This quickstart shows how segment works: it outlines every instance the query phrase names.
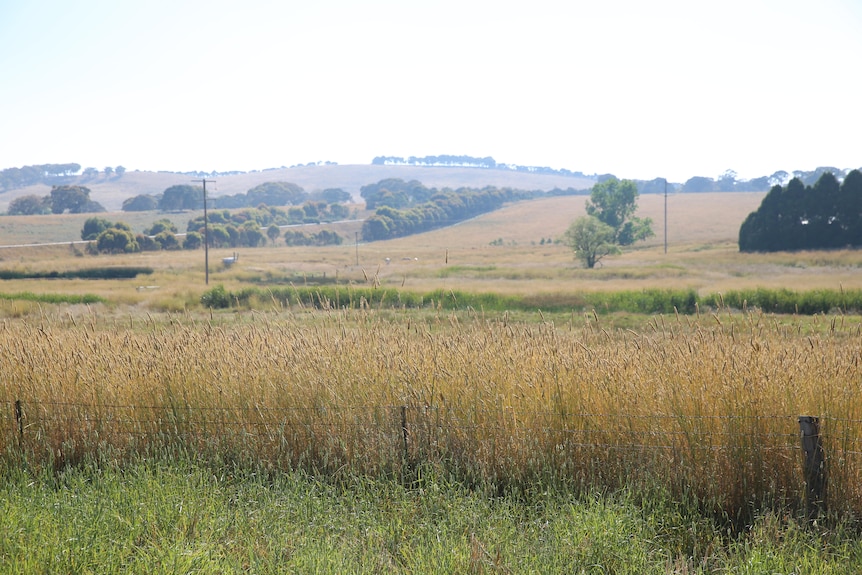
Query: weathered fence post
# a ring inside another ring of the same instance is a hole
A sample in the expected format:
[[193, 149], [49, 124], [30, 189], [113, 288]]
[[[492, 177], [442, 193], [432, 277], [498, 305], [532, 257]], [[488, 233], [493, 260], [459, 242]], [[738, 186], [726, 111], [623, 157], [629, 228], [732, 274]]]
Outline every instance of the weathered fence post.
[[810, 416], [799, 416], [799, 423], [801, 435], [802, 448], [805, 454], [803, 470], [806, 487], [806, 510], [809, 521], [815, 521], [826, 509], [826, 470], [824, 452], [820, 435], [819, 418]]
[[20, 399], [15, 401], [14, 405], [16, 422], [17, 426], [18, 432], [19, 447], [23, 446], [23, 434], [24, 430], [23, 421], [23, 412], [21, 400]]

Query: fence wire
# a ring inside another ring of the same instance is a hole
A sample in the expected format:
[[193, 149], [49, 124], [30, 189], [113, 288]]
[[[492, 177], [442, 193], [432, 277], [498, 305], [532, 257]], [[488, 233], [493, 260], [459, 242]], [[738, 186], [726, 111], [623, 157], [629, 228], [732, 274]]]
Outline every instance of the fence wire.
[[[2, 401], [0, 405], [6, 433], [23, 436], [59, 427], [67, 428], [69, 432], [97, 429], [114, 434], [148, 436], [173, 432], [185, 434], [237, 430], [250, 437], [268, 437], [293, 430], [338, 431], [371, 431], [375, 433], [391, 433], [408, 439], [418, 434], [427, 435], [442, 431], [474, 435], [487, 432], [559, 437], [568, 447], [625, 450], [699, 450], [719, 452], [745, 448], [764, 452], [800, 450], [798, 415], [782, 414], [752, 415], [704, 415], [597, 413], [569, 413], [546, 410], [523, 413], [506, 408], [461, 408], [448, 406], [382, 405], [299, 407], [156, 405], [109, 404], [62, 402]], [[862, 437], [858, 436], [861, 420], [831, 417], [819, 417], [822, 438], [830, 444], [830, 455], [842, 457], [862, 455]], [[829, 435], [832, 428], [844, 431], [838, 436]]]

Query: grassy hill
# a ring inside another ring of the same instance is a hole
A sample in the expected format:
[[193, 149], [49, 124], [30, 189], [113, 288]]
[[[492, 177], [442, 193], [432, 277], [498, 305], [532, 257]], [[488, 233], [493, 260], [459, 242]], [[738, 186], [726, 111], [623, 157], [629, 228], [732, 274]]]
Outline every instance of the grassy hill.
[[[430, 187], [444, 188], [473, 187], [479, 188], [489, 185], [531, 190], [549, 190], [555, 188], [589, 189], [595, 183], [592, 179], [557, 175], [535, 174], [503, 170], [477, 168], [361, 165], [323, 165], [274, 169], [212, 178], [214, 182], [206, 188], [212, 197], [242, 193], [262, 183], [274, 181], [293, 182], [308, 191], [330, 188], [341, 188], [358, 198], [362, 186], [388, 178], [415, 179]], [[91, 189], [91, 198], [99, 202], [109, 211], [119, 211], [124, 200], [142, 194], [157, 194], [174, 185], [192, 183], [197, 177], [185, 174], [166, 172], [127, 171], [122, 177], [106, 178], [102, 175], [94, 179], [72, 178], [68, 183], [83, 185]], [[6, 211], [11, 200], [22, 195], [33, 194], [42, 196], [51, 192], [49, 185], [34, 185], [0, 194], [0, 211]]]

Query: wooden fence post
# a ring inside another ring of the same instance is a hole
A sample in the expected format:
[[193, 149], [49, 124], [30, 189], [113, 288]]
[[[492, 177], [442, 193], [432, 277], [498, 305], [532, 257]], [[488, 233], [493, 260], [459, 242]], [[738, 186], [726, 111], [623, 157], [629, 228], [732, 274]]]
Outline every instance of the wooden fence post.
[[806, 510], [809, 521], [815, 521], [826, 509], [826, 469], [824, 452], [820, 435], [819, 418], [810, 416], [799, 416], [799, 423], [801, 435], [802, 448], [805, 454], [803, 472], [806, 485]]

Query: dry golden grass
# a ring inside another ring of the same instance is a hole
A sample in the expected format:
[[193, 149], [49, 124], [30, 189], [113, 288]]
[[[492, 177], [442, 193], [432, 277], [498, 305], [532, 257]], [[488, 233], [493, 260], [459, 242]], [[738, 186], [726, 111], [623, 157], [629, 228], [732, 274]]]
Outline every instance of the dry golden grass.
[[[113, 459], [181, 447], [204, 456], [235, 457], [277, 467], [302, 467], [336, 474], [343, 469], [372, 474], [397, 474], [421, 464], [437, 466], [475, 485], [519, 489], [554, 481], [600, 489], [655, 482], [678, 494], [688, 493], [732, 515], [748, 506], [776, 503], [798, 505], [803, 491], [797, 415], [821, 416], [829, 462], [829, 501], [835, 510], [862, 512], [862, 470], [859, 327], [835, 319], [817, 326], [799, 323], [783, 324], [763, 314], [658, 319], [642, 331], [607, 331], [596, 317], [574, 318], [569, 326], [519, 324], [505, 319], [483, 320], [474, 314], [423, 317], [407, 313], [388, 320], [372, 312], [297, 312], [230, 314], [207, 319], [181, 314], [160, 319], [104, 316], [95, 311], [41, 316], [39, 321], [6, 319], [0, 327], [0, 398], [7, 421], [0, 439], [0, 452], [11, 458], [22, 452], [31, 465], [65, 465], [98, 452]], [[18, 438], [13, 405], [17, 399], [23, 403], [23, 435]]]

